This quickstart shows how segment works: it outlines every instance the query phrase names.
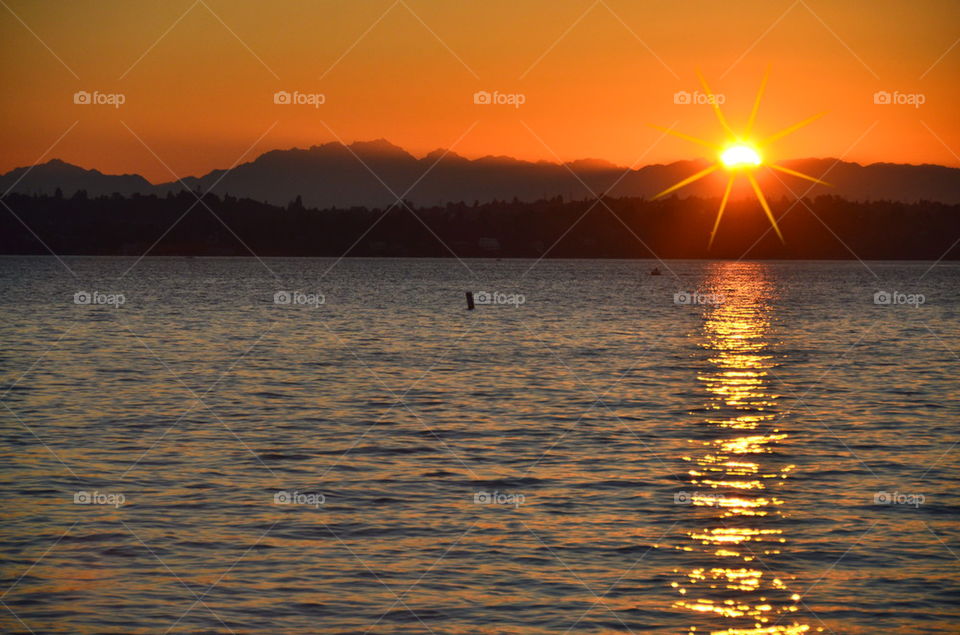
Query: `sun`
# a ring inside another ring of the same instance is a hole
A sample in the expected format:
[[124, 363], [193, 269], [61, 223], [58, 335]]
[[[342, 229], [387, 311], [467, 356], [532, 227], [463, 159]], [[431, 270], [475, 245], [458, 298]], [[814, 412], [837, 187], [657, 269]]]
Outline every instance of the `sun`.
[[712, 246], [721, 219], [728, 202], [736, 176], [741, 173], [747, 178], [772, 227], [782, 242], [786, 242], [753, 173], [755, 169], [764, 166], [789, 175], [824, 185], [830, 185], [821, 180], [777, 164], [764, 162], [760, 149], [815, 121], [825, 113], [817, 114], [758, 141], [751, 141], [751, 135], [769, 74], [769, 68], [764, 76], [754, 102], [748, 121], [742, 134], [736, 134], [725, 118], [715, 97], [701, 73], [697, 74], [718, 119], [727, 136], [726, 143], [718, 144], [655, 125], [653, 127], [667, 133], [708, 148], [716, 153], [718, 160], [703, 170], [686, 178], [657, 194], [654, 199], [662, 197], [696, 181], [723, 167], [730, 173], [709, 241], [708, 248]]
[[762, 164], [762, 159], [760, 154], [755, 148], [748, 144], [744, 143], [736, 143], [728, 146], [720, 155], [720, 160], [726, 168], [731, 169], [755, 167]]

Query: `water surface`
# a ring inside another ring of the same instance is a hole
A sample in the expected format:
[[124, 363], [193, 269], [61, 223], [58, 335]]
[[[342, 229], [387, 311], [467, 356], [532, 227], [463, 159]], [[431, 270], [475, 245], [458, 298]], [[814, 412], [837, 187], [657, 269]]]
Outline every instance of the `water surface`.
[[[879, 633], [946, 633], [960, 630], [956, 463], [960, 268], [950, 263], [669, 262], [659, 277], [647, 275], [655, 263], [615, 261], [229, 259], [1, 258], [0, 446], [3, 505], [0, 628], [10, 633]], [[507, 302], [465, 310], [465, 290], [495, 294]], [[74, 303], [77, 292], [123, 297], [123, 305]], [[896, 293], [908, 304], [875, 304], [876, 292]], [[296, 292], [294, 303], [275, 304], [275, 293]]]

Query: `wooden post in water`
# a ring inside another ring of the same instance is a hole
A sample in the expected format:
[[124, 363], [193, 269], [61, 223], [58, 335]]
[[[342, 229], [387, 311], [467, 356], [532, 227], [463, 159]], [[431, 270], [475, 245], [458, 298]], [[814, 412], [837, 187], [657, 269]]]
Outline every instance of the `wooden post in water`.
[[474, 302], [473, 292], [467, 290], [466, 294], [467, 310], [474, 310], [475, 307]]

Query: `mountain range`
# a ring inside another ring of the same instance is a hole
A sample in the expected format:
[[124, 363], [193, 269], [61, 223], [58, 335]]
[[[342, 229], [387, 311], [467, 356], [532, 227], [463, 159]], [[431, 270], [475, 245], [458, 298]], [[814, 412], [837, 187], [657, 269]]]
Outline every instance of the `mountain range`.
[[[329, 143], [304, 149], [271, 150], [230, 170], [214, 170], [205, 175], [155, 185], [136, 174], [111, 175], [55, 160], [33, 166], [16, 168], [0, 176], [0, 192], [52, 194], [59, 188], [65, 197], [84, 189], [89, 196], [175, 193], [186, 188], [283, 205], [299, 197], [305, 207], [384, 207], [400, 197], [417, 205], [500, 200], [529, 201], [561, 195], [568, 200], [586, 199], [606, 191], [611, 197], [649, 197], [710, 165], [705, 159], [652, 165], [631, 169], [593, 158], [566, 163], [532, 162], [498, 155], [472, 159], [441, 149], [419, 158], [383, 139], [349, 144]], [[865, 165], [826, 158], [783, 161], [785, 167], [828, 181], [829, 187], [763, 168], [756, 171], [763, 190], [769, 198], [834, 194], [850, 200], [936, 201], [951, 204], [960, 203], [960, 169], [936, 165], [877, 163]], [[676, 192], [680, 196], [716, 197], [723, 190], [726, 176], [718, 171]], [[754, 195], [744, 182], [733, 190], [734, 199]]]

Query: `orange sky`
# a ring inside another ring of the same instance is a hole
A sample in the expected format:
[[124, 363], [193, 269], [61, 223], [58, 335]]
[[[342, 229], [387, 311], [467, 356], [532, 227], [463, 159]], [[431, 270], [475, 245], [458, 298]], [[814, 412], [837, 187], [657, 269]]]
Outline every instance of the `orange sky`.
[[[416, 154], [451, 145], [462, 155], [504, 154], [528, 159], [602, 158], [627, 166], [703, 156], [699, 147], [661, 134], [644, 124], [674, 125], [686, 133], [720, 141], [719, 127], [708, 106], [674, 104], [677, 90], [697, 91], [697, 68], [723, 96], [731, 123], [744, 122], [765, 67], [771, 66], [770, 80], [756, 128], [761, 136], [826, 109], [826, 117], [777, 143], [770, 159], [834, 156], [861, 162], [882, 161], [960, 165], [960, 44], [960, 3], [953, 0], [876, 0], [869, 2], [810, 0], [651, 1], [429, 0], [173, 0], [157, 3], [102, 0], [4, 0], [9, 9], [0, 6], [1, 79], [6, 95], [0, 103], [0, 172], [54, 157], [109, 173], [137, 172], [156, 182], [231, 166], [255, 143], [246, 160], [270, 149], [384, 137]], [[273, 104], [275, 90], [324, 94], [322, 106]], [[473, 104], [476, 90], [524, 94], [523, 106]], [[123, 106], [73, 104], [77, 90], [124, 94]], [[922, 95], [923, 105], [873, 103], [877, 90]]]

